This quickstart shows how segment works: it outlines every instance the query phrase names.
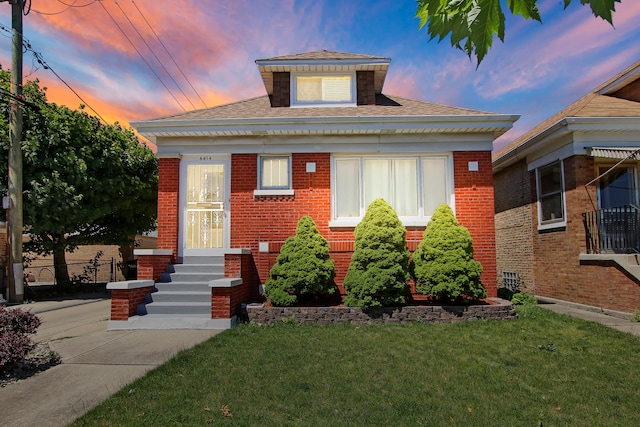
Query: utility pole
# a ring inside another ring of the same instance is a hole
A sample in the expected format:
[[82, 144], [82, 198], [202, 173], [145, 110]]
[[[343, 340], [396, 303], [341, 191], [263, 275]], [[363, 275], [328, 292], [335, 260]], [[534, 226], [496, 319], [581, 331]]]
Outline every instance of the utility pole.
[[22, 133], [22, 111], [20, 103], [22, 99], [22, 75], [23, 65], [22, 61], [23, 35], [23, 25], [22, 18], [23, 14], [24, 0], [8, 0], [12, 7], [12, 51], [10, 116], [9, 125], [10, 141], [8, 165], [9, 219], [9, 239], [8, 298], [10, 302], [22, 303], [24, 299], [22, 238], [23, 230], [23, 194], [21, 137]]

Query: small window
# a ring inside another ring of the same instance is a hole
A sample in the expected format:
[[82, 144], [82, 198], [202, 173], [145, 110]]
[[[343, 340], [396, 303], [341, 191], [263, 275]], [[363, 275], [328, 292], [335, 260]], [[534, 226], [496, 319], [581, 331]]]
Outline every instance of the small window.
[[558, 161], [549, 165], [547, 165], [537, 169], [539, 220], [540, 225], [561, 223], [565, 221], [564, 212], [564, 203], [563, 192], [564, 188], [563, 181], [563, 167], [562, 162]]
[[291, 160], [289, 156], [261, 156], [259, 159], [259, 189], [264, 190], [291, 189], [291, 177], [290, 168]]
[[355, 104], [354, 95], [355, 91], [354, 82], [355, 81], [352, 75], [299, 75], [292, 78], [292, 105], [296, 106], [328, 105], [337, 104], [341, 105], [346, 104]]

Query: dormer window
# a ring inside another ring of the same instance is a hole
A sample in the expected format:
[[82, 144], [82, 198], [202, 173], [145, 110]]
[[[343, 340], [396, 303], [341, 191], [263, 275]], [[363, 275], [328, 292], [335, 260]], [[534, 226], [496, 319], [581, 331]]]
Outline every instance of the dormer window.
[[356, 106], [356, 99], [355, 74], [300, 74], [292, 76], [291, 83], [291, 107], [297, 107], [322, 106]]

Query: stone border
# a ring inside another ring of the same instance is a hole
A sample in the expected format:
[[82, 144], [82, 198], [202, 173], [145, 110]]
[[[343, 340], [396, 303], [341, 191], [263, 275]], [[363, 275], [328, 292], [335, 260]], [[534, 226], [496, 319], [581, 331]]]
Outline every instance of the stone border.
[[280, 323], [285, 319], [295, 318], [296, 322], [306, 324], [314, 323], [323, 324], [375, 324], [420, 322], [431, 323], [451, 323], [463, 321], [491, 319], [500, 320], [509, 320], [518, 318], [512, 302], [497, 298], [488, 299], [491, 303], [486, 305], [452, 306], [424, 305], [397, 307], [388, 307], [365, 312], [359, 308], [338, 306], [334, 307], [266, 307], [254, 304], [244, 305], [241, 310], [241, 318], [259, 323]]

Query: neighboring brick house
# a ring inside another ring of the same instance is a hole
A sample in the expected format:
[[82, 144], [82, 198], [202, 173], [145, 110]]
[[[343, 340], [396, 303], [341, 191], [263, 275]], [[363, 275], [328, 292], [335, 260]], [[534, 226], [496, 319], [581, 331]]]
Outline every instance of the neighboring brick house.
[[341, 284], [353, 252], [354, 230], [372, 199], [383, 196], [397, 211], [406, 227], [410, 250], [415, 249], [436, 206], [443, 202], [452, 206], [460, 223], [469, 229], [474, 240], [475, 258], [483, 264], [482, 280], [490, 297], [497, 294], [491, 154], [494, 139], [509, 130], [518, 116], [475, 111], [382, 94], [382, 90], [390, 62], [386, 57], [321, 51], [256, 60], [267, 94], [253, 99], [132, 124], [140, 134], [156, 143], [159, 169], [158, 251], [139, 253], [138, 278], [158, 280], [167, 263], [186, 263], [190, 257], [230, 254], [251, 255], [253, 276], [252, 294], [264, 283], [285, 239], [294, 234], [297, 222], [302, 215], [311, 215], [323, 235], [328, 239], [337, 271], [336, 283]]
[[640, 220], [638, 193], [638, 166], [640, 143], [640, 62], [638, 62], [528, 132], [496, 154], [493, 161], [495, 192], [495, 218], [498, 273], [503, 277], [503, 285], [516, 282], [529, 291], [540, 296], [575, 302], [617, 311], [630, 312], [640, 308], [640, 267], [638, 263]]

